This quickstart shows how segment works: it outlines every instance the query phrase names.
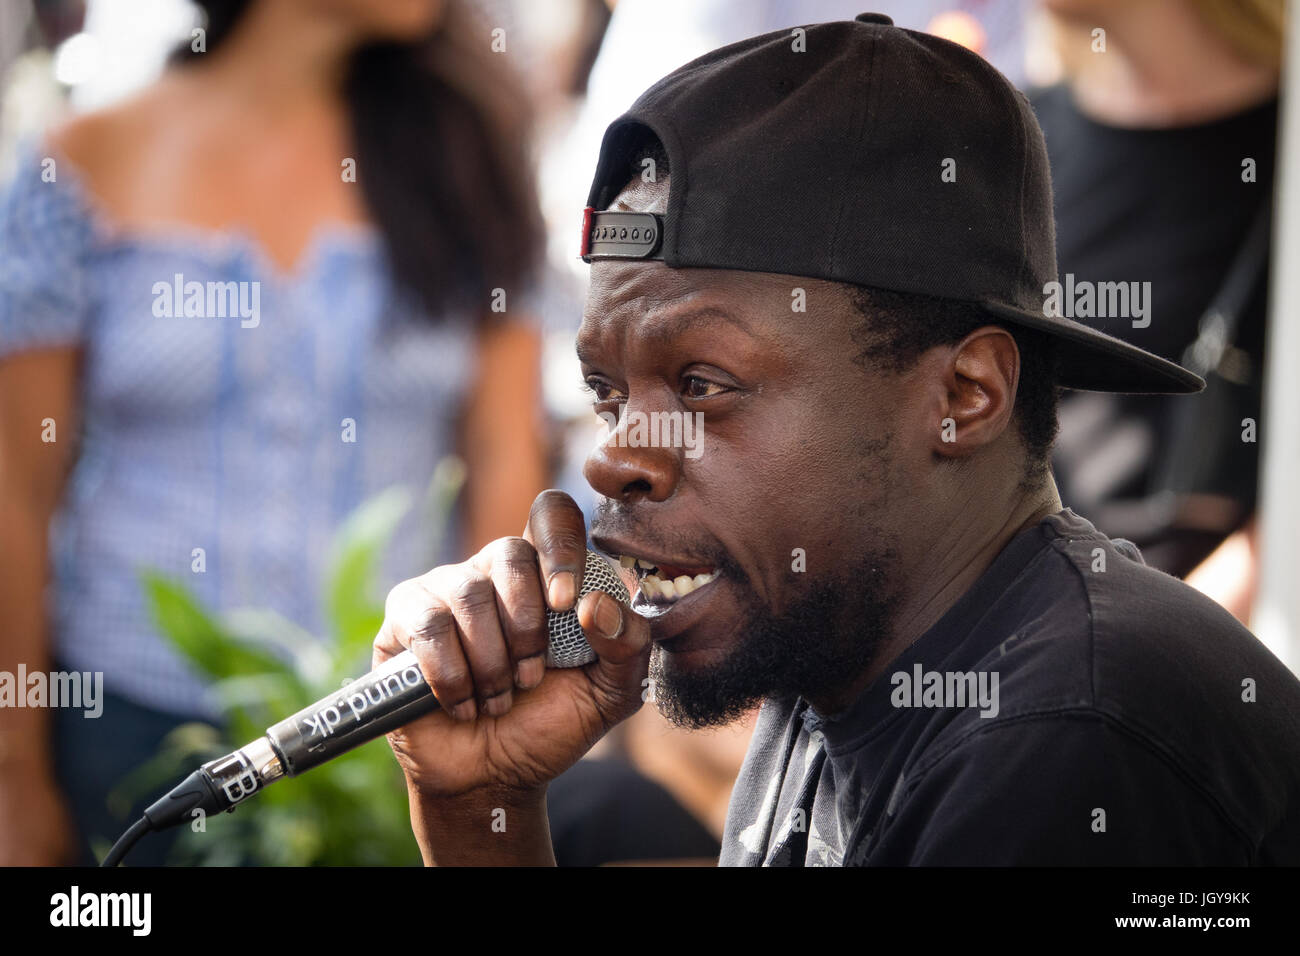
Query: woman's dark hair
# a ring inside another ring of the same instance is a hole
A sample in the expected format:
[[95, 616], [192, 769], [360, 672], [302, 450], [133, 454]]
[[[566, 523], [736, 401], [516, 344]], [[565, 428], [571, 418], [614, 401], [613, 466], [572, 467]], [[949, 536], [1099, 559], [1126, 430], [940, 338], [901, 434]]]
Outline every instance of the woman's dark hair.
[[[503, 57], [489, 51], [490, 34], [464, 0], [447, 0], [437, 31], [419, 42], [373, 42], [356, 49], [348, 67], [344, 89], [352, 130], [358, 178], [370, 213], [384, 238], [396, 281], [415, 295], [435, 322], [451, 310], [468, 309], [480, 320], [491, 316], [488, 305], [495, 287], [512, 292], [531, 280], [545, 242], [531, 169], [527, 101]], [[207, 15], [206, 44], [208, 53], [216, 51], [256, 0], [197, 0]], [[186, 45], [175, 59], [191, 63], [197, 55]]]

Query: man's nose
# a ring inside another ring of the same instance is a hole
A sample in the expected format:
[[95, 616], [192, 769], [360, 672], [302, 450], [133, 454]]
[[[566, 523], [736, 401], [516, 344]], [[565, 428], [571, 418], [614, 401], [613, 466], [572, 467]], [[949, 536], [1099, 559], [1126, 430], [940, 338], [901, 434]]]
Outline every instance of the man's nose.
[[641, 498], [655, 502], [667, 500], [674, 492], [681, 475], [681, 449], [654, 447], [649, 441], [641, 440], [623, 423], [589, 453], [583, 468], [584, 475], [593, 489], [606, 498], [628, 502]]

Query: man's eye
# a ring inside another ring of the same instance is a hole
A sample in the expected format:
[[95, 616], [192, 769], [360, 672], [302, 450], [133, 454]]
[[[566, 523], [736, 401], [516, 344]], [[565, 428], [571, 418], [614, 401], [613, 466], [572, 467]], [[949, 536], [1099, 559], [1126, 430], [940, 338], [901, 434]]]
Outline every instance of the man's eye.
[[584, 384], [585, 390], [592, 393], [597, 403], [603, 403], [613, 401], [620, 401], [624, 399], [623, 393], [605, 381], [595, 378], [588, 378]]
[[683, 381], [683, 393], [686, 397], [696, 399], [711, 397], [726, 392], [727, 388], [717, 383], [695, 376], [687, 376]]

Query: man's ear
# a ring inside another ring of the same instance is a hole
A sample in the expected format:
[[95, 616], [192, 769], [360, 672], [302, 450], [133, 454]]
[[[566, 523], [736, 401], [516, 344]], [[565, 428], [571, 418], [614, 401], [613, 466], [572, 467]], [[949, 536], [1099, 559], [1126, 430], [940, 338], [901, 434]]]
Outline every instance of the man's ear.
[[940, 347], [938, 358], [944, 396], [932, 450], [945, 457], [963, 458], [996, 441], [1006, 429], [1012, 418], [1020, 364], [1018, 348], [1013, 337], [1005, 329], [991, 325], [978, 328], [954, 345]]

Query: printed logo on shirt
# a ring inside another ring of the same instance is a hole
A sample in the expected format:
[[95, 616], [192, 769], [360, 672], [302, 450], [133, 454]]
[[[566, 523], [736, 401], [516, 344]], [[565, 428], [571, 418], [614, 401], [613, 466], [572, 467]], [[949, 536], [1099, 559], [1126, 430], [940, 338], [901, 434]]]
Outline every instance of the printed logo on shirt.
[[920, 663], [916, 663], [910, 673], [906, 671], [895, 672], [891, 677], [891, 683], [894, 687], [890, 699], [895, 708], [955, 708], [980, 707], [980, 718], [996, 717], [999, 711], [999, 673], [987, 671], [924, 671]]

